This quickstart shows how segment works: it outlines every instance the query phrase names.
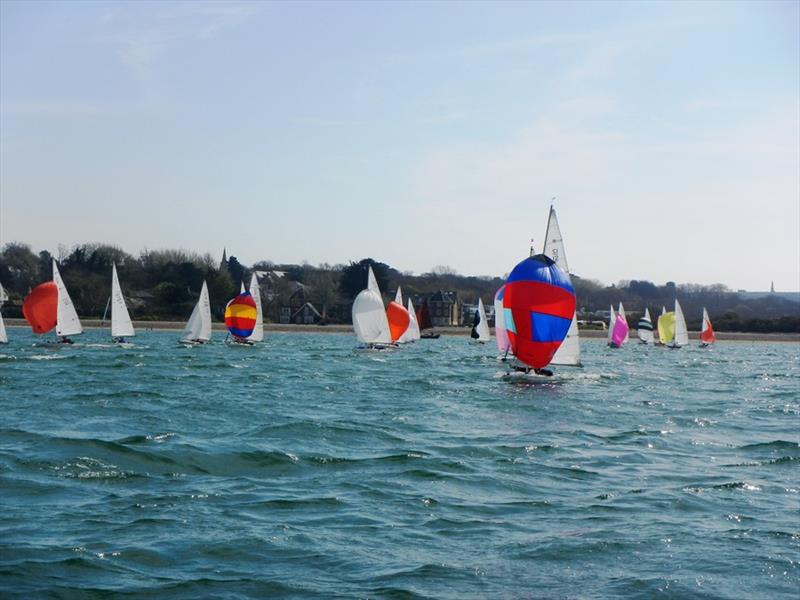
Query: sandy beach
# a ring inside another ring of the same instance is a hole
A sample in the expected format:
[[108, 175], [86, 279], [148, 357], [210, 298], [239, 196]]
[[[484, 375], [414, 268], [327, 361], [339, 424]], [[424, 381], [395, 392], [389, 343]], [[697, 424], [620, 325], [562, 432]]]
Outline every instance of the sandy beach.
[[[305, 325], [264, 323], [265, 332], [314, 333], [328, 333], [349, 334], [353, 332], [352, 326], [344, 324], [320, 325]], [[800, 334], [794, 333], [719, 332], [715, 332], [719, 341], [760, 341], [800, 343]], [[182, 330], [186, 323], [175, 321], [134, 321], [134, 326], [137, 331], [159, 331]], [[433, 330], [443, 335], [456, 336], [469, 335], [471, 327], [438, 327]], [[608, 335], [606, 331], [591, 329], [581, 329], [580, 334], [582, 338], [603, 339]], [[102, 324], [100, 320], [86, 319], [81, 321], [85, 329], [98, 329], [110, 327], [108, 323]], [[5, 320], [6, 327], [29, 327], [24, 319], [9, 318]], [[223, 323], [215, 322], [212, 330], [222, 332], [226, 331]], [[690, 339], [695, 340], [699, 339], [699, 332], [689, 332]], [[637, 333], [632, 329], [630, 335], [634, 339]]]

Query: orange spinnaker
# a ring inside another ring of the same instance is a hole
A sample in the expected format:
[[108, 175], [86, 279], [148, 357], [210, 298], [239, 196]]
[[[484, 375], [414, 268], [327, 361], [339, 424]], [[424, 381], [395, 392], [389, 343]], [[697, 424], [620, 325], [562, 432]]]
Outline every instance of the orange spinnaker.
[[31, 326], [34, 333], [39, 334], [44, 334], [56, 327], [57, 321], [58, 291], [56, 284], [52, 281], [48, 281], [35, 287], [25, 299], [22, 308], [24, 316]]
[[396, 342], [408, 328], [410, 321], [410, 317], [408, 312], [403, 306], [393, 300], [389, 304], [386, 312], [389, 325], [392, 342]]

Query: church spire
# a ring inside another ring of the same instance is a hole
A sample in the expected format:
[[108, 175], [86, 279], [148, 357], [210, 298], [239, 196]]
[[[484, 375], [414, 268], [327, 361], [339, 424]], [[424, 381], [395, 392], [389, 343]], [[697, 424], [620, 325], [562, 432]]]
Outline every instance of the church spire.
[[770, 293], [775, 293], [774, 282], [775, 281], [771, 281]]
[[223, 251], [223, 253], [220, 265], [220, 269], [218, 270], [222, 271], [226, 270], [228, 266], [228, 261], [226, 253], [226, 249], [224, 246]]

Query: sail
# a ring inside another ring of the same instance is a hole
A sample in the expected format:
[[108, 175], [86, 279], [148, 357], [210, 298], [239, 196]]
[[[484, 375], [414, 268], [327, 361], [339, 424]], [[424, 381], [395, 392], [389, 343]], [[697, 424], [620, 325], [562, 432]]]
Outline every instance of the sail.
[[57, 323], [58, 301], [58, 289], [54, 281], [49, 281], [35, 287], [31, 292], [24, 300], [22, 310], [25, 318], [31, 326], [33, 332], [40, 335], [46, 333], [55, 328]]
[[534, 368], [540, 368], [549, 364], [568, 332], [576, 305], [575, 294], [568, 276], [547, 256], [539, 254], [527, 258], [517, 264], [510, 274], [506, 283], [503, 301], [505, 325], [513, 351], [518, 360]]
[[620, 308], [615, 320], [610, 344], [611, 346], [619, 348], [627, 342], [629, 329], [624, 311], [624, 309], [620, 303]]
[[504, 321], [504, 312], [503, 301], [505, 284], [496, 291], [494, 299], [495, 315], [495, 333], [496, 343], [499, 351], [503, 353], [509, 353], [511, 348]]
[[608, 328], [607, 341], [609, 345], [611, 344], [614, 327], [616, 319], [616, 315], [613, 306], [610, 306], [610, 312]]
[[55, 259], [52, 261], [53, 271], [53, 278], [58, 290], [58, 302], [56, 331], [57, 335], [62, 336], [77, 335], [83, 332], [81, 324], [79, 320], [75, 309], [59, 271]]
[[637, 334], [639, 339], [644, 343], [653, 343], [654, 338], [653, 327], [650, 317], [649, 311], [646, 307], [644, 315], [637, 323]]
[[111, 334], [112, 338], [129, 337], [135, 335], [134, 329], [131, 320], [121, 289], [115, 264], [112, 264], [112, 282], [111, 305]]
[[202, 330], [201, 303], [199, 300], [195, 305], [188, 321], [181, 334], [181, 340], [186, 341], [195, 341], [201, 339], [200, 334]]
[[[554, 207], [551, 205], [546, 232], [543, 253], [548, 256], [569, 276], [569, 269], [564, 248], [564, 244]], [[576, 314], [574, 314], [566, 337], [557, 351], [550, 364], [565, 366], [580, 366], [580, 341]]]
[[[628, 336], [629, 328], [625, 311], [622, 303], [620, 301], [618, 311], [618, 319], [622, 319], [624, 323], [624, 337], [620, 339], [622, 339], [621, 344], [624, 344], [628, 342]], [[622, 331], [622, 328], [619, 329]]]
[[369, 289], [375, 293], [380, 297], [382, 297], [378, 284], [371, 266], [368, 266], [368, 276], [367, 289]]
[[240, 294], [247, 292], [244, 284], [243, 281], [240, 281]]
[[700, 339], [705, 344], [711, 344], [716, 341], [715, 334], [707, 311], [705, 307], [703, 309], [702, 325]]
[[489, 341], [491, 338], [490, 332], [484, 306], [481, 298], [479, 298], [478, 307], [475, 313], [471, 335], [472, 338], [478, 341], [483, 342]]
[[659, 317], [657, 327], [659, 335], [660, 344], [669, 344], [673, 339], [675, 335], [675, 312], [664, 312]]
[[402, 306], [403, 304], [404, 306], [403, 299], [401, 290], [401, 286], [398, 286], [396, 293], [395, 299], [395, 303], [396, 302]]
[[411, 298], [408, 298], [407, 305], [407, 310], [409, 315], [410, 323], [405, 335], [407, 337], [407, 341], [415, 341], [420, 339], [421, 335], [419, 326]]
[[400, 339], [407, 329], [410, 322], [410, 318], [408, 313], [403, 305], [393, 301], [387, 306], [386, 313], [392, 342], [396, 342]]
[[688, 332], [682, 309], [676, 298], [675, 305], [675, 323], [674, 346], [679, 347], [687, 345], [689, 341]]
[[430, 311], [428, 306], [427, 299], [423, 301], [421, 306], [417, 313], [417, 319], [419, 326], [421, 330], [428, 329], [432, 328], [433, 326], [430, 315]]
[[237, 296], [229, 302], [226, 306], [224, 317], [226, 326], [231, 334], [238, 338], [248, 338], [253, 331], [256, 325], [257, 308], [255, 301], [250, 293], [246, 291]]
[[251, 341], [258, 342], [264, 340], [263, 318], [260, 289], [255, 271], [251, 276], [250, 287], [250, 293], [256, 305], [256, 322], [252, 334], [247, 338]]
[[8, 339], [6, 330], [2, 316], [2, 313], [0, 313], [0, 343], [8, 343]]
[[367, 344], [381, 343], [386, 344], [390, 343], [391, 339], [387, 317], [382, 299], [379, 293], [368, 287], [360, 292], [355, 299], [352, 308], [352, 320], [355, 333], [359, 342]]
[[5, 290], [2, 285], [1, 283], [0, 286], [0, 306], [2, 306], [2, 304], [8, 300], [8, 296]]
[[202, 286], [200, 297], [198, 303], [200, 319], [200, 327], [199, 332], [195, 338], [204, 341], [208, 341], [211, 339], [212, 327], [210, 303], [208, 288], [205, 279]]

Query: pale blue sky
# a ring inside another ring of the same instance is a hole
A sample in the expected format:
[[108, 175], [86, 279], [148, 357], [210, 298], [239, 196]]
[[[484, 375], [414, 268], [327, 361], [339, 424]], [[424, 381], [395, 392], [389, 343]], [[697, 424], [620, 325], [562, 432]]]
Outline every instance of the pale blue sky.
[[180, 247], [219, 255], [224, 245], [246, 265], [263, 258], [279, 262], [344, 262], [369, 256], [416, 273], [447, 264], [464, 274], [504, 274], [526, 255], [531, 236], [541, 245], [550, 198], [554, 195], [572, 271], [608, 283], [626, 279], [729, 284], [732, 288], [800, 290], [800, 8], [799, 2], [558, 2], [513, 3], [20, 2], [0, 1], [0, 242], [28, 241], [36, 250], [92, 241], [114, 243], [135, 254], [142, 248]]

